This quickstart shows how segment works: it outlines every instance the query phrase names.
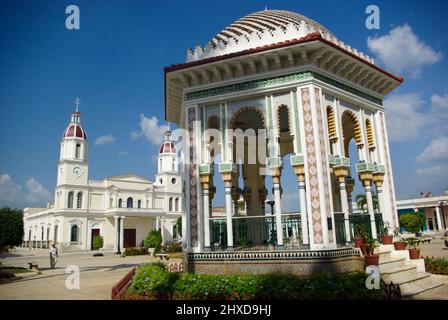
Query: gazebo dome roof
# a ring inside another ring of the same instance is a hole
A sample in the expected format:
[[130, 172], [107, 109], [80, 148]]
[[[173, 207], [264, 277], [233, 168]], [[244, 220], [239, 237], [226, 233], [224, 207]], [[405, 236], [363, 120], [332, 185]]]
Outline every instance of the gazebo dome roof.
[[324, 38], [334, 42], [340, 42], [327, 28], [307, 17], [294, 12], [283, 10], [265, 10], [249, 14], [239, 19], [231, 24], [213, 37], [204, 47], [198, 46], [193, 50], [189, 49], [187, 56], [187, 62], [195, 61], [242, 51], [272, 44], [305, 37], [307, 35], [319, 33]]

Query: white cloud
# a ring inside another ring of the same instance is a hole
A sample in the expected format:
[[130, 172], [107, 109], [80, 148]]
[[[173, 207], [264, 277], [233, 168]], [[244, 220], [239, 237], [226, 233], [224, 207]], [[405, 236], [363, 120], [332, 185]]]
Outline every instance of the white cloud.
[[448, 165], [437, 165], [435, 166], [434, 166], [426, 168], [418, 169], [417, 172], [419, 175], [432, 176], [440, 177], [447, 176], [448, 174]]
[[422, 162], [430, 163], [435, 162], [441, 162], [448, 163], [448, 137], [441, 137], [431, 141], [428, 147], [417, 157], [417, 161]]
[[118, 153], [118, 157], [121, 157], [129, 155], [128, 154], [128, 152], [126, 151], [121, 151]]
[[13, 206], [13, 207], [17, 206], [17, 202], [20, 198], [21, 186], [16, 184], [11, 178], [9, 174], [5, 173], [0, 175], [0, 207], [7, 206]]
[[427, 124], [428, 116], [422, 113], [417, 110], [422, 106], [423, 102], [421, 99], [420, 94], [412, 93], [407, 93], [405, 94], [399, 94], [393, 95], [384, 100], [384, 106], [386, 110], [386, 114], [389, 139], [392, 141], [406, 141], [411, 140], [419, 136], [422, 127]]
[[116, 139], [112, 135], [108, 134], [110, 135], [101, 136], [96, 139], [94, 143], [96, 145], [102, 145], [115, 142]]
[[431, 104], [433, 111], [448, 111], [448, 94], [445, 94], [442, 96], [435, 94], [431, 96]]
[[36, 179], [32, 177], [26, 181], [26, 186], [28, 190], [27, 195], [26, 193], [25, 198], [28, 204], [37, 204], [41, 205], [50, 200], [50, 195], [49, 191], [42, 186]]
[[408, 24], [404, 24], [393, 29], [386, 36], [371, 38], [370, 36], [367, 41], [368, 47], [387, 68], [393, 72], [401, 74], [405, 72], [409, 73], [411, 77], [416, 78], [418, 77], [423, 66], [427, 65], [431, 65], [439, 61], [443, 55], [439, 52], [437, 52], [418, 38], [413, 32], [411, 28]]
[[163, 141], [164, 132], [170, 129], [168, 125], [159, 124], [159, 120], [154, 116], [148, 119], [144, 114], [140, 114], [140, 132], [134, 132], [136, 131], [131, 132], [131, 138], [136, 139], [142, 136], [146, 138], [151, 144], [159, 146]]

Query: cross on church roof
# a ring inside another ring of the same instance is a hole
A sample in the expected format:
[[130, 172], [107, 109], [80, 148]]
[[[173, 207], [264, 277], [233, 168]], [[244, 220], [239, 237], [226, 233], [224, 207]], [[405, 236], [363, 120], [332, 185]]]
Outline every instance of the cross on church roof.
[[76, 106], [76, 112], [79, 112], [79, 106], [81, 103], [81, 102], [79, 98], [80, 97], [77, 97], [74, 102]]

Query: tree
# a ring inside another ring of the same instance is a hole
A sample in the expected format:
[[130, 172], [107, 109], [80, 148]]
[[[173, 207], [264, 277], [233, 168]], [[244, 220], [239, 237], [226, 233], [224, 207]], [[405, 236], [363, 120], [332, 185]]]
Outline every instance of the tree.
[[102, 248], [104, 244], [104, 240], [102, 236], [100, 235], [98, 235], [93, 238], [93, 248], [94, 250], [98, 250]]
[[[365, 194], [358, 194], [355, 199], [357, 206], [360, 210], [365, 211], [367, 210], [367, 198]], [[380, 209], [379, 208], [378, 203], [378, 199], [377, 194], [372, 194], [372, 198], [373, 206], [374, 210]]]
[[178, 234], [179, 232], [180, 237], [182, 237], [182, 219], [183, 218], [179, 217], [176, 222], [177, 228]]
[[154, 252], [157, 253], [161, 251], [162, 239], [161, 233], [160, 230], [153, 230], [149, 232], [147, 236], [144, 240], [144, 246], [147, 248], [153, 248], [155, 249]]
[[419, 212], [412, 212], [410, 213], [405, 213], [400, 215], [399, 220], [400, 225], [406, 229], [408, 231], [413, 232], [411, 233], [416, 233], [420, 232], [423, 227], [424, 227], [426, 223], [426, 219], [425, 215]]
[[3, 249], [12, 246], [16, 246], [22, 243], [24, 231], [23, 230], [23, 211], [18, 209], [12, 209], [8, 207], [0, 208], [0, 248]]

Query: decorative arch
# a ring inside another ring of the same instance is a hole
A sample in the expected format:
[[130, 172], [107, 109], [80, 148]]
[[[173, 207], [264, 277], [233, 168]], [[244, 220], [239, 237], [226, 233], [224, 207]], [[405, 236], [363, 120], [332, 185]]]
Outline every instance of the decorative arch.
[[331, 140], [336, 140], [337, 138], [336, 128], [334, 114], [333, 108], [331, 106], [327, 106], [326, 110], [327, 118], [327, 123], [329, 138]]
[[366, 128], [367, 140], [368, 148], [371, 149], [375, 148], [374, 144], [374, 140], [372, 126], [370, 119], [366, 119], [365, 122]]
[[231, 129], [235, 129], [236, 127], [236, 121], [241, 114], [245, 112], [249, 112], [251, 111], [257, 113], [260, 117], [262, 122], [262, 126], [265, 130], [266, 128], [266, 124], [265, 117], [262, 112], [258, 108], [254, 107], [244, 107], [238, 110], [234, 113], [230, 122], [230, 127]]
[[[284, 104], [280, 104], [276, 109], [276, 119], [277, 127], [279, 131], [279, 133], [286, 132], [291, 132], [292, 124], [291, 110], [290, 110], [289, 106], [288, 106]], [[284, 114], [281, 113], [286, 111], [286, 115], [287, 117], [286, 121], [287, 126], [287, 130], [283, 130], [285, 129], [284, 127], [285, 123], [283, 123], [285, 119], [283, 119], [284, 115]]]
[[349, 110], [346, 110], [342, 113], [341, 120], [345, 118], [349, 119], [352, 122], [354, 130], [354, 138], [356, 142], [357, 145], [362, 145], [362, 139], [361, 130], [358, 119], [357, 118], [353, 111]]

